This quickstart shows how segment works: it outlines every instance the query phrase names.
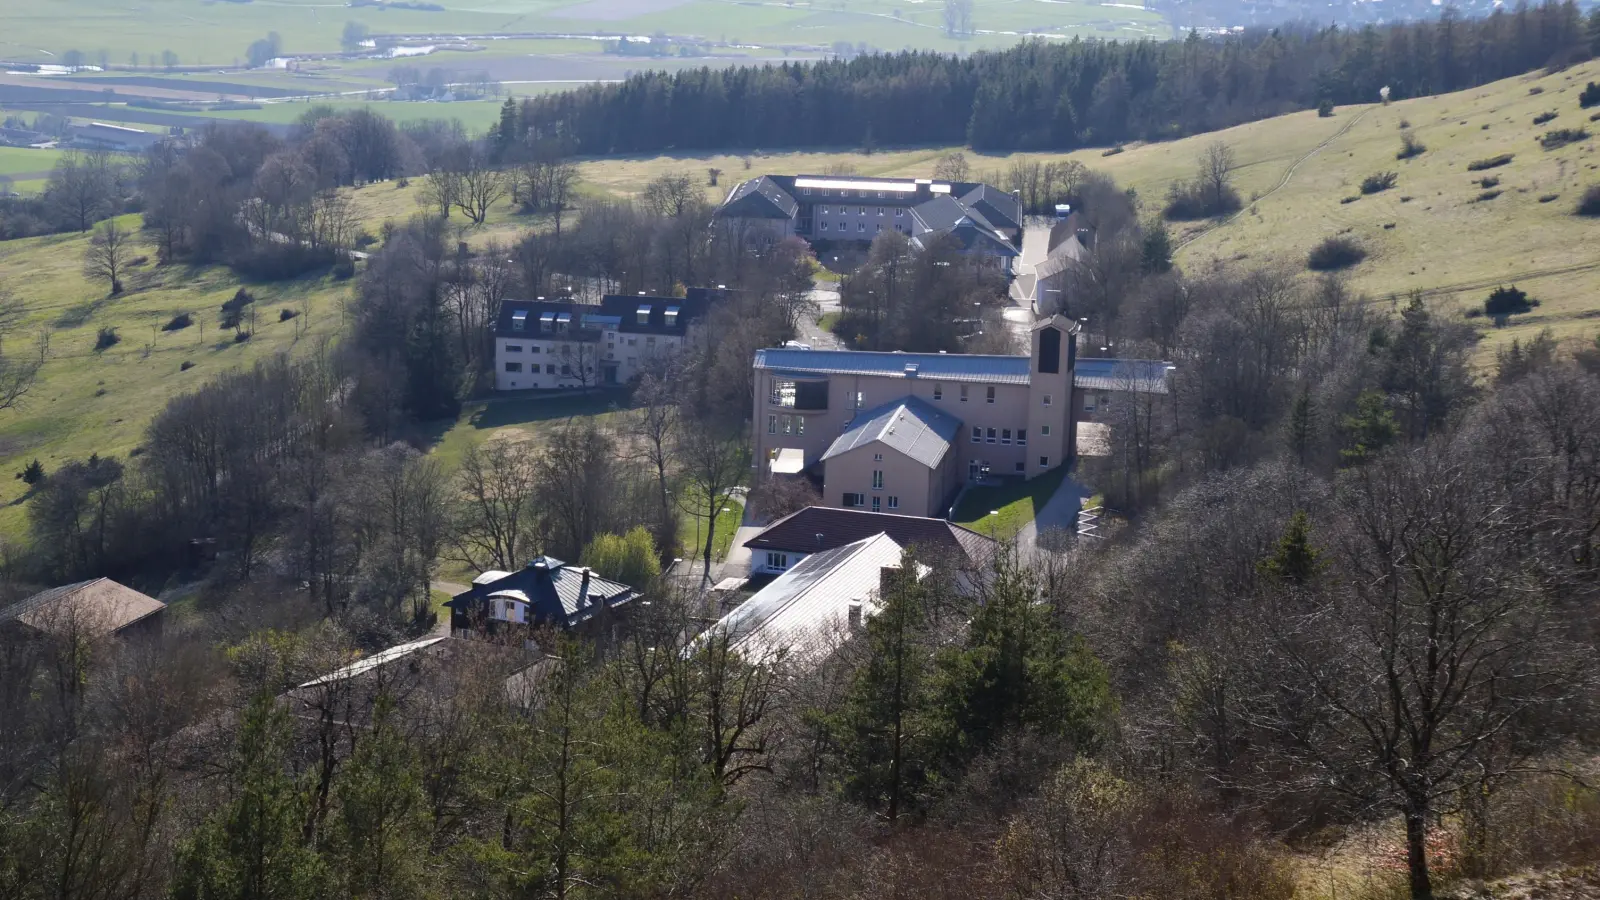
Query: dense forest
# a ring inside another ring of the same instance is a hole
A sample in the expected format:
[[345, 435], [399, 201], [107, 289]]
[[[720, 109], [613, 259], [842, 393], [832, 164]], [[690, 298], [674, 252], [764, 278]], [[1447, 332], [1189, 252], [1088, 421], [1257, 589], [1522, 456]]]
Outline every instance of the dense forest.
[[503, 146], [533, 135], [563, 139], [582, 154], [629, 154], [759, 148], [967, 143], [981, 151], [1052, 150], [1186, 136], [1319, 105], [1375, 102], [1386, 85], [1395, 99], [1452, 91], [1550, 66], [1564, 65], [1600, 52], [1600, 10], [1584, 18], [1574, 1], [1496, 12], [1487, 18], [1469, 21], [1448, 10], [1438, 20], [1349, 29], [1289, 26], [1213, 39], [1193, 34], [1183, 40], [1035, 42], [961, 58], [922, 51], [770, 66], [641, 73], [622, 82], [530, 98], [504, 115], [498, 130]]

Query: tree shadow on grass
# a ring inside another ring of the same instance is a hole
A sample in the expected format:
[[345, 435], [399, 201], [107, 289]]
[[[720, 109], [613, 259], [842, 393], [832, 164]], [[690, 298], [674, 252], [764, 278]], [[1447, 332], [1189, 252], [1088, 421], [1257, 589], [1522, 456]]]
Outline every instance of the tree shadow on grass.
[[587, 393], [557, 396], [525, 395], [490, 399], [470, 414], [469, 421], [475, 429], [495, 429], [527, 423], [601, 414], [629, 407], [629, 393], [624, 387]]

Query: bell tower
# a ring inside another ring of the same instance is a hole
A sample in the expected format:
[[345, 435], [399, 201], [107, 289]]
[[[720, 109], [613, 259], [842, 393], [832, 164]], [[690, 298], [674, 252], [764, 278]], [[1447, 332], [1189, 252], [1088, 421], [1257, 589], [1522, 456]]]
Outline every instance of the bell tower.
[[1028, 423], [1029, 452], [1026, 462], [1026, 477], [1030, 479], [1069, 462], [1075, 450], [1075, 434], [1073, 420], [1073, 378], [1075, 369], [1078, 323], [1060, 314], [1038, 320], [1031, 329], [1031, 348]]

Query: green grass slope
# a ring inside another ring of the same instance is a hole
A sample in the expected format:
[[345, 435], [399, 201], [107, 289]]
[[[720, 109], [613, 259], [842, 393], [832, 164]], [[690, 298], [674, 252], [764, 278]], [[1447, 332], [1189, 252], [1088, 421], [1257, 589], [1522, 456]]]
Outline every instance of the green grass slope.
[[[24, 526], [25, 485], [13, 477], [30, 459], [39, 458], [50, 472], [64, 460], [99, 453], [124, 457], [142, 442], [145, 426], [170, 398], [195, 389], [217, 374], [283, 351], [308, 352], [339, 330], [342, 301], [349, 285], [318, 277], [267, 285], [245, 285], [256, 297], [256, 331], [251, 340], [235, 344], [232, 331], [217, 327], [219, 306], [244, 284], [226, 268], [140, 265], [126, 280], [127, 291], [114, 299], [106, 296], [103, 285], [89, 283], [80, 272], [87, 235], [59, 235], [0, 243], [0, 283], [27, 304], [28, 316], [21, 328], [5, 338], [5, 353], [16, 355], [34, 351], [40, 329], [50, 328], [47, 360], [38, 383], [17, 408], [0, 412], [0, 533], [14, 533]], [[117, 328], [121, 341], [103, 352], [93, 349], [101, 327]], [[166, 333], [160, 328], [182, 311], [190, 313], [195, 325]], [[297, 310], [297, 319], [279, 322], [280, 309]], [[137, 227], [137, 216], [124, 217], [128, 227]], [[185, 361], [195, 364], [188, 371], [180, 370]]]

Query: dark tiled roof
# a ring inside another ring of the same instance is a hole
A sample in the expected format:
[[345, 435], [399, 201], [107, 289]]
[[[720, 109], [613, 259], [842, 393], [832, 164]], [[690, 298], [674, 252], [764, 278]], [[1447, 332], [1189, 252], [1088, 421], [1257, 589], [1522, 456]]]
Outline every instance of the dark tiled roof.
[[582, 568], [574, 566], [553, 566], [543, 557], [518, 571], [473, 586], [467, 591], [456, 595], [445, 604], [456, 610], [469, 613], [481, 611], [495, 595], [507, 594], [530, 604], [530, 618], [539, 623], [571, 628], [593, 616], [601, 607], [615, 608], [633, 600], [637, 593], [629, 586], [603, 578], [591, 572], [586, 579]]
[[959, 197], [963, 204], [980, 212], [995, 228], [1020, 229], [1021, 211], [1015, 196], [991, 186], [981, 184]]
[[[710, 304], [707, 292], [700, 291], [684, 298], [630, 295], [608, 295], [603, 298], [599, 309], [600, 315], [618, 318], [617, 330], [627, 333], [678, 335], [686, 334], [688, 325], [704, 316]], [[648, 324], [639, 323], [637, 314], [640, 307], [650, 307]], [[666, 311], [677, 308], [676, 325], [666, 324]]]
[[879, 533], [885, 533], [898, 544], [917, 548], [930, 558], [921, 560], [932, 564], [946, 561], [961, 568], [985, 564], [997, 545], [991, 539], [971, 530], [940, 519], [814, 506], [786, 516], [744, 544], [753, 551], [772, 550], [807, 553], [836, 549]]
[[[558, 314], [565, 313], [571, 317], [571, 329], [580, 328], [583, 315], [598, 313], [600, 308], [591, 304], [582, 304], [569, 301], [546, 301], [506, 300], [502, 304], [496, 323], [496, 336], [510, 338], [533, 338], [539, 336], [539, 322], [541, 315], [547, 313]], [[525, 314], [525, 330], [515, 330], [512, 323], [519, 312]], [[597, 335], [583, 336], [573, 333], [571, 339], [598, 339]]]
[[719, 209], [717, 214], [740, 217], [789, 219], [795, 216], [798, 206], [794, 198], [773, 179], [766, 175], [745, 181], [735, 187]]

